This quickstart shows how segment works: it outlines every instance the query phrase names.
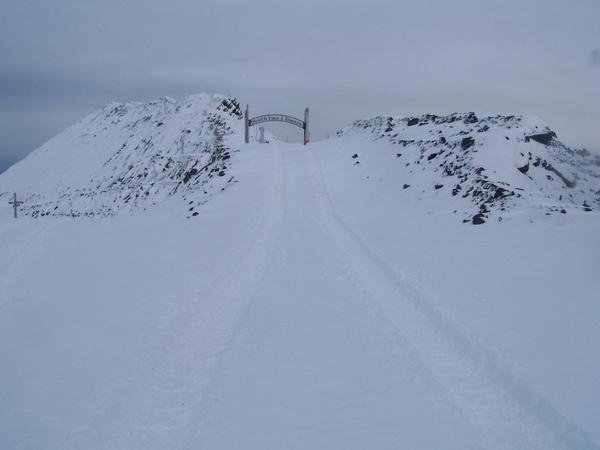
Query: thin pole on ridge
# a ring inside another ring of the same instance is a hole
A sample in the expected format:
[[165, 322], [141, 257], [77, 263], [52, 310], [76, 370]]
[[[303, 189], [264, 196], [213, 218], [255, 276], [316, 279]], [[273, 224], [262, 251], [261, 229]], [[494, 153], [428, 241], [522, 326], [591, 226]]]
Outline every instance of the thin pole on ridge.
[[14, 219], [17, 219], [17, 215], [18, 207], [19, 206], [24, 202], [17, 200], [17, 196], [16, 191], [13, 195], [13, 200], [8, 202], [13, 206], [14, 212]]
[[245, 113], [245, 143], [248, 144], [249, 142], [249, 106], [247, 103]]
[[309, 109], [310, 108], [306, 107], [304, 117], [304, 145], [308, 144], [310, 136], [309, 131]]

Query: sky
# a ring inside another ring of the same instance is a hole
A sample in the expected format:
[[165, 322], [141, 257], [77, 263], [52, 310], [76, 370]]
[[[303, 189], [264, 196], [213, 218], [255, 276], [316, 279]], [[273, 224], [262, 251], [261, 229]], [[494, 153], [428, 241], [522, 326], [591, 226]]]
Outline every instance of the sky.
[[[305, 106], [311, 107], [312, 139], [323, 139], [353, 120], [378, 115], [408, 115], [473, 111], [484, 113], [529, 114], [541, 117], [567, 145], [600, 151], [600, 0], [368, 0], [295, 0], [159, 0], [0, 0], [0, 172], [71, 124], [110, 101], [147, 101], [165, 95], [177, 98], [199, 92], [227, 93], [250, 105], [252, 114], [281, 113], [301, 117]], [[301, 129], [277, 127], [274, 131], [284, 138], [301, 141]]]

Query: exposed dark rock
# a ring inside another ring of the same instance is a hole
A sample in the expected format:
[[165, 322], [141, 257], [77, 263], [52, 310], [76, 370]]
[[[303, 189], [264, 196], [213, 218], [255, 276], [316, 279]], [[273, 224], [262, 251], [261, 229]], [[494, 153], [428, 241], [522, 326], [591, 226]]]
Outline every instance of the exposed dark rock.
[[548, 131], [550, 132], [545, 133], [530, 135], [525, 137], [525, 141], [529, 143], [529, 140], [533, 140], [544, 145], [548, 145], [553, 139], [557, 137], [556, 133], [552, 131]]
[[467, 124], [471, 124], [479, 122], [478, 121], [478, 119], [474, 112], [472, 112], [468, 114], [468, 115], [463, 121], [463, 123]]
[[477, 214], [472, 217], [472, 224], [477, 225], [479, 225], [485, 223], [484, 217], [486, 217], [481, 213]]
[[404, 184], [403, 187], [403, 189], [406, 189], [411, 186], [408, 184]]
[[528, 172], [529, 168], [529, 162], [526, 163], [526, 164], [520, 167], [518, 167], [518, 169], [521, 173], [526, 174]]
[[505, 196], [508, 191], [506, 189], [499, 187], [498, 186], [494, 194], [494, 199], [499, 199]]
[[436, 184], [435, 187], [436, 190], [440, 189], [445, 185], [441, 184]]
[[419, 123], [419, 119], [417, 118], [412, 118], [408, 120], [407, 123], [408, 126], [413, 126], [418, 124]]
[[386, 133], [393, 131], [394, 127], [393, 119], [392, 117], [388, 117], [387, 122], [387, 127], [385, 130]]
[[191, 178], [198, 173], [198, 170], [194, 168], [191, 168], [184, 176], [183, 181], [184, 183], [188, 183]]
[[427, 158], [427, 160], [431, 160], [435, 158], [438, 154], [439, 153], [434, 153], [430, 154]]
[[469, 136], [462, 139], [461, 144], [461, 148], [464, 150], [466, 150], [474, 145], [475, 141], [474, 138], [473, 138]]

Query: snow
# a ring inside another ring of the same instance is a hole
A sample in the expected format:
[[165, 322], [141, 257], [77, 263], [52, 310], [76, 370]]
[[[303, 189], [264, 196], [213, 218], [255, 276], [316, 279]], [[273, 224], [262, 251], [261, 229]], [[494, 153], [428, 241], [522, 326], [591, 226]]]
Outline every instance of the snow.
[[[131, 213], [151, 207], [174, 195], [195, 203], [202, 203], [235, 181], [227, 172], [230, 154], [241, 142], [241, 110], [237, 100], [220, 95], [196, 94], [179, 102], [166, 97], [147, 103], [112, 103], [92, 113], [46, 143], [9, 169], [0, 179], [0, 199], [6, 198], [16, 190], [26, 202], [22, 211], [33, 217], [52, 215], [57, 216], [108, 216]], [[227, 136], [231, 147], [223, 145]]]
[[[501, 221], [519, 211], [534, 218], [543, 215], [584, 211], [600, 207], [600, 157], [592, 155], [585, 150], [571, 149], [557, 139], [556, 134], [535, 117], [511, 116], [483, 116], [470, 113], [445, 116], [426, 115], [413, 118], [378, 117], [355, 122], [345, 130], [338, 132], [341, 138], [332, 145], [356, 148], [348, 156], [357, 167], [354, 171], [373, 178], [375, 184], [373, 188], [398, 197], [404, 206], [408, 201], [424, 203], [421, 209], [429, 208], [445, 215], [455, 213], [460, 220], [484, 223], [492, 220]], [[401, 177], [404, 183], [399, 191], [395, 191], [399, 186], [378, 183], [376, 176], [384, 170], [393, 171], [394, 178], [388, 176], [386, 180]], [[358, 143], [370, 150], [365, 153]]]
[[[53, 218], [9, 220], [4, 214], [0, 233], [4, 250], [0, 264], [2, 279], [0, 356], [4, 362], [0, 377], [3, 406], [0, 410], [0, 434], [5, 448], [89, 448], [120, 443], [126, 448], [135, 448], [135, 444], [127, 441], [120, 424], [131, 417], [133, 407], [138, 411], [127, 424], [132, 429], [151, 419], [140, 412], [148, 396], [148, 386], [164, 383], [184, 383], [184, 368], [178, 367], [200, 351], [199, 370], [189, 376], [203, 375], [209, 379], [215, 357], [223, 347], [239, 307], [234, 302], [244, 303], [235, 287], [235, 282], [243, 282], [245, 290], [251, 281], [237, 275], [261, 258], [239, 263], [249, 248], [261, 245], [256, 236], [270, 232], [265, 223], [273, 218], [263, 203], [272, 193], [271, 162], [256, 151], [251, 165], [244, 163], [245, 155], [240, 155], [237, 166], [240, 174], [254, 181], [242, 191], [249, 196], [241, 203], [239, 197], [223, 195], [220, 203], [203, 208], [201, 221], [182, 220], [177, 213], [181, 206], [177, 202], [137, 215], [102, 220]], [[209, 333], [186, 344], [188, 333]], [[182, 358], [166, 361], [176, 350], [183, 352]], [[264, 172], [253, 166], [264, 162]], [[194, 391], [197, 379], [188, 393]]]
[[[600, 438], [600, 360], [598, 353], [600, 302], [598, 213], [580, 207], [595, 182], [595, 166], [557, 142], [548, 146], [516, 139], [542, 123], [524, 118], [525, 128], [491, 129], [465, 160], [469, 181], [477, 179], [470, 167], [482, 166], [494, 185], [524, 186], [523, 196], [489, 206], [483, 226], [461, 222], [480, 211], [477, 203], [433, 186], [455, 178], [432, 167], [409, 173], [424, 147], [398, 144], [353, 124], [341, 137], [306, 146], [278, 143], [241, 145], [238, 119], [232, 119], [231, 131], [220, 143], [227, 150], [226, 177], [199, 176], [211, 193], [185, 186], [183, 193], [163, 193], [132, 208], [121, 203], [122, 193], [137, 190], [134, 181], [112, 196], [86, 201], [80, 218], [29, 213], [15, 221], [3, 196], [0, 211], [0, 447], [9, 449], [372, 448], [598, 449]], [[108, 151], [90, 156], [82, 157], [80, 174], [60, 170], [57, 137], [48, 152], [39, 151], [0, 177], [0, 184], [7, 193], [18, 180], [31, 200], [39, 197], [67, 212], [73, 205], [72, 186], [88, 186], [87, 177], [114, 154]], [[562, 181], [517, 171], [522, 153], [528, 162], [540, 155], [565, 176], [576, 176], [584, 192], [559, 200]], [[219, 102], [204, 95], [188, 101], [198, 130]], [[179, 101], [165, 99], [153, 106], [169, 117]], [[406, 140], [438, 129], [406, 125]], [[120, 206], [107, 215], [104, 205], [114, 197]], [[93, 129], [105, 119], [89, 119], [82, 128]], [[447, 150], [448, 159], [460, 157], [459, 147]], [[210, 142], [211, 134], [199, 134], [194, 142]], [[441, 134], [461, 142], [456, 129]], [[122, 145], [107, 129], [105, 139]], [[512, 141], [508, 145], [503, 133], [513, 130]], [[64, 183], [50, 190], [49, 179]], [[142, 104], [130, 104], [126, 109], [148, 108]], [[556, 208], [568, 208], [568, 214], [553, 213]], [[139, 155], [132, 148], [128, 157], [134, 161]], [[101, 169], [103, 181], [114, 175]], [[223, 190], [222, 178], [234, 178]], [[163, 142], [174, 142], [164, 130]], [[189, 216], [190, 200], [197, 215]]]
[[[524, 408], [536, 410], [538, 415], [551, 417], [556, 426], [567, 427], [565, 416], [581, 424], [598, 439], [600, 361], [595, 350], [599, 320], [600, 283], [596, 274], [600, 259], [597, 215], [581, 212], [573, 216], [561, 215], [531, 221], [530, 217], [518, 215], [511, 220], [479, 227], [464, 226], [444, 215], [413, 208], [366, 186], [371, 181], [337, 169], [341, 159], [351, 161], [349, 155], [358, 150], [344, 146], [336, 150], [330, 147], [320, 153], [333, 203], [346, 225], [390, 271], [408, 286], [409, 292], [416, 291], [423, 308], [432, 314], [431, 321], [440, 322], [444, 334], [480, 365], [493, 367], [490, 375], [508, 390], [513, 390]], [[397, 185], [395, 192], [401, 192], [401, 180], [391, 180], [379, 173], [380, 184], [388, 181]], [[579, 448], [571, 442], [567, 448]], [[370, 214], [359, 214], [367, 208]]]

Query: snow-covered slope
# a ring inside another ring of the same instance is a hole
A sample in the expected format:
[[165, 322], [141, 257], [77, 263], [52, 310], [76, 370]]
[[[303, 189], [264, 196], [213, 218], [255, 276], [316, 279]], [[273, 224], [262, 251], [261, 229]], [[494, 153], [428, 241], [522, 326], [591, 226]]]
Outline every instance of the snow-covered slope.
[[[361, 135], [303, 145], [296, 144], [244, 145], [227, 160], [227, 176], [239, 181], [204, 203], [195, 205], [195, 221], [182, 218], [189, 205], [178, 192], [149, 209], [106, 219], [73, 220], [69, 217], [21, 217], [14, 221], [7, 203], [0, 203], [0, 448], [29, 450], [134, 449], [408, 449], [600, 449], [600, 359], [598, 351], [600, 307], [600, 231], [597, 213], [570, 208], [569, 214], [543, 215], [534, 201], [532, 214], [545, 220], [493, 220], [480, 227], [466, 226], [447, 210], [446, 202], [472, 208], [471, 200], [438, 190], [426, 191], [420, 204], [403, 199], [399, 145]], [[436, 221], [425, 212], [439, 205]], [[213, 175], [205, 186], [225, 178]], [[224, 138], [234, 144], [237, 133]]]
[[[398, 205], [406, 210], [457, 215], [457, 220], [477, 224], [523, 214], [529, 218], [560, 213], [590, 212], [600, 207], [600, 157], [583, 150], [570, 149], [558, 140], [556, 134], [536, 118], [517, 116], [483, 116], [468, 113], [445, 116], [428, 115], [402, 118], [384, 117], [356, 121], [331, 140], [330, 146], [347, 153], [347, 164], [341, 170], [375, 184], [364, 188], [380, 190], [396, 196]], [[242, 112], [236, 99], [220, 95], [198, 94], [179, 101], [164, 97], [149, 103], [112, 103], [86, 117], [49, 141], [0, 176], [0, 202], [6, 203], [14, 191], [24, 201], [21, 210], [29, 216], [110, 216], [145, 209], [173, 196], [183, 199], [186, 205], [179, 213], [194, 218], [195, 207], [237, 180], [228, 175], [232, 153], [241, 147], [243, 136]], [[268, 133], [269, 142], [276, 139]]]
[[148, 103], [112, 103], [86, 117], [49, 141], [0, 176], [0, 201], [6, 202], [9, 195], [16, 191], [24, 203], [21, 210], [32, 217], [51, 215], [84, 216], [106, 216], [143, 209], [160, 202], [167, 197], [176, 195], [185, 199], [190, 206], [187, 213], [194, 214], [193, 205], [204, 202], [213, 192], [223, 189], [234, 180], [227, 174], [231, 150], [238, 146], [242, 123], [239, 103], [235, 99], [219, 95], [198, 94], [179, 101], [164, 97]]
[[391, 178], [389, 189], [397, 192], [398, 202], [407, 207], [436, 211], [442, 214], [457, 214], [463, 221], [481, 224], [488, 220], [503, 220], [510, 212], [525, 211], [534, 215], [588, 211], [600, 208], [600, 157], [592, 155], [585, 150], [574, 150], [561, 143], [554, 132], [536, 118], [517, 116], [478, 116], [472, 113], [443, 116], [428, 115], [405, 118], [383, 117], [356, 121], [348, 128], [338, 133], [342, 140], [335, 145], [347, 149], [348, 162], [354, 165], [361, 176], [376, 181], [385, 178]]

